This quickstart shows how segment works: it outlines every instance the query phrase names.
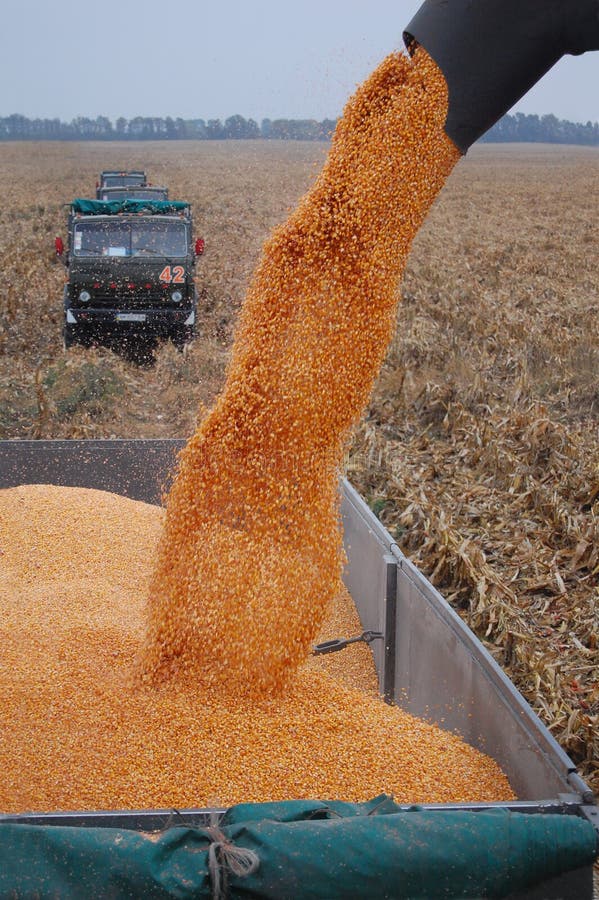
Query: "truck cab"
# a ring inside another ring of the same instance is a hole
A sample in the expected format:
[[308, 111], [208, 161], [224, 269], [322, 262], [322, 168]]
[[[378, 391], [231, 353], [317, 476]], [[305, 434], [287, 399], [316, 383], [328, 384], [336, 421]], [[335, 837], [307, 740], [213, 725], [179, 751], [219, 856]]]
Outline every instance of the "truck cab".
[[64, 344], [66, 349], [76, 343], [86, 343], [92, 338], [126, 336], [141, 331], [147, 336], [170, 339], [180, 349], [193, 339], [196, 315], [197, 293], [194, 278], [196, 259], [203, 251], [203, 239], [194, 240], [190, 205], [182, 201], [128, 200], [108, 202], [104, 201], [76, 199], [71, 203], [68, 219], [68, 242], [66, 248], [61, 238], [56, 239], [55, 250], [66, 266], [67, 276], [64, 291]]

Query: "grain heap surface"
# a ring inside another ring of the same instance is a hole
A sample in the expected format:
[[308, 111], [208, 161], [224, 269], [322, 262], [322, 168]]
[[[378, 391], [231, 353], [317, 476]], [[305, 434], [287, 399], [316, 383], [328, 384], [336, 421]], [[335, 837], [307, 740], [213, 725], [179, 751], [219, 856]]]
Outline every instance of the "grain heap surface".
[[176, 672], [208, 687], [235, 685], [235, 692], [277, 693], [306, 657], [329, 603], [339, 590], [343, 559], [338, 518], [338, 478], [350, 429], [364, 407], [385, 354], [394, 323], [398, 282], [413, 237], [460, 154], [444, 133], [448, 94], [442, 75], [428, 56], [419, 50], [413, 61], [397, 53], [388, 57], [350, 100], [334, 136], [331, 152], [320, 176], [285, 224], [268, 240], [246, 298], [223, 393], [181, 454], [178, 475], [168, 498], [166, 522], [150, 593], [149, 626], [142, 667], [146, 680], [157, 683]]
[[[0, 633], [3, 651], [0, 661], [0, 702], [3, 711], [1, 751], [0, 811], [226, 806], [235, 802], [311, 797], [365, 800], [385, 790], [403, 802], [512, 799], [510, 788], [494, 763], [454, 737], [381, 702], [376, 696], [372, 662], [367, 646], [351, 646], [333, 660], [317, 656], [300, 669], [283, 696], [240, 703], [234, 688], [229, 694], [199, 694], [195, 685], [175, 680], [158, 687], [143, 686], [133, 674], [144, 631], [144, 607], [152, 558], [161, 529], [163, 513], [161, 509], [96, 490], [29, 485], [0, 491]], [[321, 633], [322, 640], [360, 631], [355, 610], [346, 595], [337, 598]]]

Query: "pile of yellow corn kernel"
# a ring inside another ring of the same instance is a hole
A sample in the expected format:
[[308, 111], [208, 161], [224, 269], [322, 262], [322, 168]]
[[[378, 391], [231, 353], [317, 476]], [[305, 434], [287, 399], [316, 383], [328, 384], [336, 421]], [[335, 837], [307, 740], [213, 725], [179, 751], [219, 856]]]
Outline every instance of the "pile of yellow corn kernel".
[[[366, 644], [352, 645], [338, 654], [314, 657], [298, 671], [281, 697], [241, 698], [233, 681], [222, 691], [199, 691], [193, 680], [174, 679], [160, 686], [144, 686], [136, 676], [136, 659], [144, 637], [144, 608], [151, 560], [162, 528], [162, 509], [101, 491], [31, 484], [0, 491], [0, 624], [2, 643], [0, 662], [0, 705], [2, 709], [0, 812], [227, 806], [236, 802], [312, 797], [364, 800], [385, 791], [405, 802], [512, 799], [510, 788], [495, 763], [458, 739], [383, 703], [378, 697], [371, 654]], [[346, 594], [335, 598], [318, 638], [322, 640], [360, 633], [359, 617]]]
[[180, 456], [178, 475], [168, 497], [166, 521], [150, 592], [148, 632], [141, 666], [146, 681], [157, 683], [172, 675], [192, 675], [205, 689], [227, 684], [252, 695], [280, 692], [309, 651], [331, 600], [339, 591], [343, 557], [338, 517], [338, 480], [350, 429], [360, 416], [382, 363], [395, 319], [398, 283], [412, 239], [460, 154], [444, 133], [448, 90], [441, 72], [420, 49], [412, 60], [400, 54], [390, 55], [351, 98], [339, 123], [322, 173], [285, 224], [276, 229], [266, 244], [243, 307], [224, 390]]

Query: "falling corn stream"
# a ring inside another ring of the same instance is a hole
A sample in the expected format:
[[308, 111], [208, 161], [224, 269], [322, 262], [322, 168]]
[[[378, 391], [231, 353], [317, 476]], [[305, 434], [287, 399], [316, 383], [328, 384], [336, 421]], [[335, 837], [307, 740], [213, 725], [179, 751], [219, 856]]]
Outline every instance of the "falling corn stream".
[[399, 53], [388, 56], [350, 100], [337, 127], [323, 172], [286, 222], [267, 240], [243, 307], [224, 390], [181, 454], [177, 476], [168, 498], [166, 524], [150, 593], [148, 635], [142, 669], [150, 682], [177, 673], [211, 687], [233, 685], [236, 691], [278, 692], [308, 654], [331, 599], [339, 591], [343, 559], [338, 507], [338, 482], [349, 433], [364, 408], [386, 352], [395, 319], [398, 283], [415, 233], [460, 155], [443, 130], [447, 111], [447, 90], [443, 75], [422, 49], [411, 59]]

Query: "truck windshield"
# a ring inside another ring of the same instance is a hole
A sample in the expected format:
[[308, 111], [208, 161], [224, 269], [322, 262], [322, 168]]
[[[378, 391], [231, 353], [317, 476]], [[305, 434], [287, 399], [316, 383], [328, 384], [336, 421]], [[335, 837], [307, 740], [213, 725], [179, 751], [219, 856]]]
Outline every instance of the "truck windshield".
[[186, 225], [182, 221], [168, 222], [142, 221], [128, 222], [118, 221], [82, 222], [75, 225], [73, 240], [73, 252], [76, 257], [153, 257], [181, 258], [188, 256]]

